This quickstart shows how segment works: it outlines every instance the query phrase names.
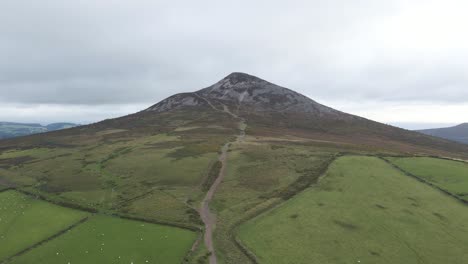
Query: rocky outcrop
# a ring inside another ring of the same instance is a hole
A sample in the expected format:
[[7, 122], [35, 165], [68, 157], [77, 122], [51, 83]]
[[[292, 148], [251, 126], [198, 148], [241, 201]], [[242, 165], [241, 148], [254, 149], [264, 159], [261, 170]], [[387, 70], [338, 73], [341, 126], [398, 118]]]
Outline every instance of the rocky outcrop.
[[311, 99], [303, 95], [291, 90], [271, 83], [254, 76], [248, 74], [235, 72], [229, 75], [210, 87], [205, 88], [194, 93], [188, 93], [180, 94], [170, 97], [147, 109], [147, 111], [152, 111], [161, 112], [184, 107], [191, 107], [199, 105], [207, 105], [206, 99], [214, 104], [223, 104], [228, 106], [234, 111], [240, 114], [243, 112], [255, 113], [269, 112], [309, 114], [318, 117], [324, 117], [336, 119], [349, 119], [355, 117], [333, 109], [318, 103]]
[[182, 94], [177, 94], [170, 97], [156, 104], [145, 110], [145, 111], [162, 112], [188, 107], [203, 105], [207, 105], [206, 101], [200, 98], [193, 93], [180, 93]]

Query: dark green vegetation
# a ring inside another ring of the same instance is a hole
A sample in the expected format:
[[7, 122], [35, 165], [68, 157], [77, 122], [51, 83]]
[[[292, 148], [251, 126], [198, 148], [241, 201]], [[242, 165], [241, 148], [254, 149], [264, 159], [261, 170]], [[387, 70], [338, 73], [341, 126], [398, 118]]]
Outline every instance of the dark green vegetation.
[[87, 217], [87, 213], [61, 207], [42, 201], [27, 196], [14, 191], [5, 191], [0, 193], [0, 261], [4, 260], [23, 250], [35, 244], [52, 236], [56, 233], [67, 228], [72, 225]]
[[278, 207], [250, 221], [240, 229], [240, 237], [256, 255], [261, 263], [442, 263], [464, 263], [468, 257], [468, 211], [465, 205], [442, 193], [400, 172], [378, 158], [349, 156], [340, 158], [333, 164], [321, 182]]
[[203, 191], [208, 191], [218, 176], [222, 167], [222, 165], [221, 161], [217, 160], [212, 166], [209, 171], [206, 179], [203, 183], [202, 188]]
[[91, 219], [68, 232], [21, 256], [14, 259], [10, 263], [36, 263], [40, 264], [69, 263], [181, 263], [186, 253], [192, 244], [196, 236], [194, 232], [177, 228], [151, 224], [105, 216], [93, 216]]
[[425, 157], [407, 158], [393, 158], [391, 157], [386, 159], [405, 171], [434, 185], [457, 196], [461, 199], [468, 202], [468, 163], [457, 161], [448, 160]]
[[468, 144], [468, 123], [464, 123], [453, 127], [441, 128], [431, 129], [419, 130], [419, 132], [429, 135], [443, 138], [459, 142], [466, 144]]
[[[250, 244], [247, 249], [236, 235], [240, 231], [244, 234], [253, 224], [249, 220], [284, 203], [292, 203], [304, 195], [309, 195], [320, 178], [337, 157], [348, 155], [410, 156], [415, 155], [429, 155], [468, 159], [468, 146], [381, 124], [331, 109], [294, 92], [245, 74], [234, 73], [213, 86], [196, 92], [175, 95], [139, 113], [86, 126], [0, 141], [0, 185], [36, 195], [50, 202], [101, 214], [124, 216], [142, 220], [196, 230], [206, 228], [199, 215], [200, 204], [224, 167], [226, 172], [209, 205], [211, 211], [215, 216], [213, 241], [215, 250], [209, 253], [202, 240], [187, 257], [189, 263], [206, 263], [210, 256], [217, 256], [219, 263], [253, 263], [256, 257], [250, 249], [262, 260], [270, 258], [268, 254]], [[424, 202], [416, 216], [399, 212], [407, 208], [401, 199], [399, 189], [384, 180], [390, 175], [403, 182], [412, 182], [414, 188], [428, 190], [424, 184], [399, 173], [381, 160], [353, 158], [357, 169], [367, 166], [375, 166], [372, 176], [361, 176], [366, 182], [377, 178], [381, 184], [368, 189], [359, 177], [355, 179], [360, 185], [349, 183], [357, 197], [371, 196], [376, 202], [371, 209], [377, 212], [390, 205], [400, 213], [386, 217], [397, 222], [402, 218], [412, 223], [419, 221], [418, 216], [426, 214], [439, 215], [456, 222], [465, 219], [438, 208], [438, 202], [432, 207], [427, 207], [428, 199], [439, 199], [441, 194], [432, 188], [427, 199], [423, 197], [422, 191], [417, 198]], [[339, 230], [359, 230], [365, 221], [357, 224], [337, 216], [325, 226]], [[81, 234], [72, 232], [56, 239], [63, 239], [63, 251], [70, 252]], [[52, 258], [53, 244], [46, 243], [42, 251], [31, 251], [31, 258]], [[276, 238], [280, 246], [297, 245], [298, 241], [287, 235]], [[303, 221], [303, 213], [296, 210], [287, 214], [287, 221]], [[229, 145], [225, 167], [218, 161], [223, 145]], [[352, 195], [342, 199], [335, 197], [335, 202], [346, 204], [353, 214]], [[263, 234], [266, 230], [252, 228], [250, 236], [275, 236], [280, 233]], [[298, 258], [306, 259], [308, 255], [299, 255], [318, 251], [310, 247], [296, 254]], [[247, 126], [245, 139], [239, 127], [244, 119]], [[452, 224], [440, 224], [441, 230], [451, 231]], [[313, 211], [317, 202], [308, 200], [305, 204]], [[464, 252], [447, 251], [455, 257], [463, 256]], [[86, 223], [77, 227], [84, 233], [88, 232]], [[312, 222], [321, 220], [312, 213], [308, 217]], [[384, 204], [391, 196], [396, 199], [394, 204]], [[308, 234], [305, 222], [300, 235]], [[414, 225], [402, 226], [402, 230], [412, 230]], [[381, 238], [395, 236], [381, 231]], [[121, 251], [122, 244], [115, 244], [116, 251]], [[416, 229], [426, 232], [430, 225]], [[442, 198], [448, 204], [458, 201]], [[330, 182], [331, 186], [340, 185], [340, 181]], [[339, 179], [330, 174], [325, 179]], [[368, 214], [364, 206], [359, 213]], [[114, 251], [104, 259], [115, 257]], [[365, 231], [359, 239], [367, 239]], [[364, 244], [354, 240], [356, 247]], [[385, 251], [373, 251], [375, 256]], [[370, 215], [379, 221], [380, 216]], [[319, 211], [326, 217], [326, 211]]]
[[45, 126], [38, 124], [19, 123], [7, 122], [0, 122], [0, 139], [10, 138], [29, 135], [32, 134], [41, 133], [69, 128], [77, 126], [77, 124], [67, 123], [53, 123]]

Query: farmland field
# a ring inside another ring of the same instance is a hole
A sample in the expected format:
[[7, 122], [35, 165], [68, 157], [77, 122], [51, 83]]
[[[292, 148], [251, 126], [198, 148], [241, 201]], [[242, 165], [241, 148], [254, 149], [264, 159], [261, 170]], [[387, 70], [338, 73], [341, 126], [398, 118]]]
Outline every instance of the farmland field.
[[0, 194], [0, 261], [5, 259], [21, 251], [30, 246], [43, 240], [72, 225], [87, 216], [87, 213], [61, 207], [42, 201], [33, 198], [14, 191], [5, 191]]
[[283, 142], [277, 142], [273, 144], [268, 142], [261, 143], [257, 142], [251, 137], [247, 137], [245, 142], [232, 144], [229, 154], [226, 175], [219, 189], [214, 197], [213, 206], [217, 213], [217, 223], [214, 237], [218, 258], [225, 263], [249, 263], [249, 261], [233, 242], [231, 238], [233, 229], [238, 222], [260, 210], [263, 210], [274, 203], [281, 202], [293, 193], [310, 184], [315, 182], [320, 175], [320, 168], [329, 160], [333, 154], [320, 148], [296, 146], [291, 147]]
[[238, 235], [245, 244], [257, 257], [260, 263], [450, 263], [465, 263], [468, 258], [468, 208], [454, 199], [410, 177], [406, 176], [378, 158], [369, 157], [347, 156], [339, 159], [332, 164], [325, 176], [317, 185], [306, 190], [280, 206], [248, 222], [240, 227]]
[[386, 158], [394, 164], [404, 170], [433, 184], [447, 191], [456, 195], [464, 200], [468, 201], [468, 163], [434, 158], [422, 157], [416, 157], [412, 158]]
[[196, 237], [196, 233], [183, 229], [152, 224], [106, 216], [98, 215], [92, 217], [87, 221], [63, 235], [15, 259], [11, 263], [18, 264], [35, 263], [39, 264], [72, 263], [181, 263]]

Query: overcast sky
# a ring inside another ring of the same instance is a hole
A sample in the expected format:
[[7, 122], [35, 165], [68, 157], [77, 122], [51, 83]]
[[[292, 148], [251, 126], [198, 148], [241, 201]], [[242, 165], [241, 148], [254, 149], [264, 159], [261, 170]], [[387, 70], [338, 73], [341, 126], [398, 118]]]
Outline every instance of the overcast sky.
[[251, 1], [199, 0], [195, 1], [89, 0], [0, 0], [0, 121], [48, 122], [67, 121], [86, 123], [139, 111], [175, 93], [193, 91], [210, 85], [234, 71], [246, 72], [302, 93], [317, 101], [338, 109], [386, 123], [399, 124], [411, 128], [468, 122], [468, 15], [468, 0], [403, 0]]

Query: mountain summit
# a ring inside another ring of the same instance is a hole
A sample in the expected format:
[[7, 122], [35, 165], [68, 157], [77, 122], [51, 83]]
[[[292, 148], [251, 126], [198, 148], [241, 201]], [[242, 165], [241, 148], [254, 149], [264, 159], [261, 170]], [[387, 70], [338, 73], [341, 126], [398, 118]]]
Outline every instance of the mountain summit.
[[212, 85], [196, 92], [178, 94], [170, 97], [147, 109], [147, 111], [163, 112], [188, 107], [213, 105], [230, 107], [231, 110], [241, 115], [250, 114], [259, 114], [267, 112], [274, 113], [307, 113], [315, 116], [326, 117], [337, 119], [343, 119], [350, 118], [351, 116], [320, 104], [305, 96], [289, 89], [282, 87], [246, 73], [234, 72]]

